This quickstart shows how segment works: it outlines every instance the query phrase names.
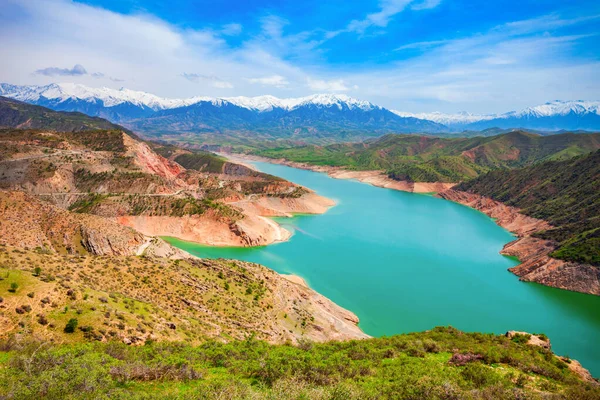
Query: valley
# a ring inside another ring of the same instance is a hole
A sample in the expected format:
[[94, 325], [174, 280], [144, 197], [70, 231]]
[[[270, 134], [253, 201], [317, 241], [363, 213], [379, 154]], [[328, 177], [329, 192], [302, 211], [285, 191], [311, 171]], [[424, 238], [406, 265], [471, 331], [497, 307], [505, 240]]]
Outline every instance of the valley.
[[600, 79], [599, 2], [433, 0], [306, 1], [0, 0], [0, 345], [0, 400], [600, 400]]
[[[381, 347], [386, 345], [370, 336], [396, 335], [391, 340], [405, 343], [396, 358], [406, 356], [411, 368], [436, 368], [435, 374], [453, 374], [465, 367], [456, 363], [471, 347], [470, 337], [482, 337], [486, 344], [473, 357], [483, 360], [481, 375], [509, 386], [523, 373], [522, 393], [557, 393], [566, 398], [582, 390], [597, 391], [598, 356], [592, 344], [600, 326], [594, 313], [599, 297], [541, 287], [519, 281], [507, 268], [525, 280], [596, 295], [595, 219], [575, 225], [572, 220], [595, 212], [594, 205], [574, 204], [547, 218], [516, 201], [513, 208], [487, 197], [509, 202], [487, 179], [501, 173], [517, 174], [501, 180], [524, 181], [520, 174], [561, 183], [548, 191], [565, 191], [564, 204], [576, 189], [578, 198], [589, 198], [597, 178], [595, 157], [600, 146], [597, 134], [560, 134], [544, 136], [518, 131], [487, 137], [452, 139], [413, 135], [387, 135], [364, 142], [316, 146], [287, 142], [283, 148], [246, 146], [249, 154], [214, 154], [196, 146], [180, 147], [167, 142], [147, 141], [131, 131], [81, 114], [56, 112], [12, 100], [0, 99], [6, 118], [0, 131], [0, 276], [0, 341], [16, 358], [27, 353], [28, 343], [61, 343], [44, 353], [76, 348], [81, 341], [151, 348], [173, 342], [193, 347], [269, 343], [269, 354], [287, 346], [310, 349], [322, 342], [341, 350], [332, 340]], [[512, 347], [511, 354], [533, 361], [520, 362], [484, 355], [497, 344]], [[307, 379], [300, 390], [330, 390], [335, 383], [317, 384]], [[472, 378], [455, 378], [456, 391], [473, 391]], [[480, 210], [520, 237], [517, 241], [485, 215], [452, 202], [458, 202]], [[551, 352], [545, 335], [550, 335], [555, 353], [575, 356], [585, 366]], [[499, 336], [514, 329], [545, 334], [516, 336]], [[228, 379], [247, 379], [239, 370], [227, 370]], [[379, 377], [380, 366], [377, 362], [365, 376]], [[1, 373], [19, 375], [19, 367], [12, 364]], [[511, 375], [493, 375], [498, 362]], [[359, 385], [353, 389], [359, 398], [369, 390]], [[519, 257], [522, 263], [502, 256], [499, 252]], [[192, 378], [203, 391], [205, 381]], [[482, 382], [480, 390], [497, 390]], [[2, 390], [23, 390], [12, 384]]]
[[[513, 211], [503, 214], [490, 207], [485, 209], [463, 201], [468, 207], [428, 195], [381, 189], [350, 180], [335, 179], [322, 173], [262, 162], [254, 162], [260, 170], [315, 189], [318, 193], [336, 200], [338, 204], [322, 216], [299, 216], [278, 221], [295, 232], [290, 241], [271, 246], [255, 248], [214, 248], [170, 238], [164, 239], [175, 246], [200, 257], [238, 259], [262, 264], [280, 273], [300, 275], [313, 288], [342, 306], [354, 311], [361, 321], [359, 325], [366, 333], [375, 337], [397, 333], [427, 330], [441, 321], [462, 330], [502, 333], [510, 328], [531, 332], [544, 332], [553, 339], [553, 348], [558, 354], [562, 351], [579, 360], [595, 374], [599, 364], [594, 344], [600, 324], [596, 310], [599, 305], [600, 297], [556, 289], [522, 281], [507, 269], [519, 268], [520, 260], [502, 255], [506, 245], [518, 238], [497, 224], [524, 236], [543, 227], [542, 222]], [[570, 289], [593, 293], [596, 278], [567, 269], [563, 275], [572, 277]], [[470, 207], [479, 208], [497, 221]], [[596, 271], [591, 265], [587, 271]]]

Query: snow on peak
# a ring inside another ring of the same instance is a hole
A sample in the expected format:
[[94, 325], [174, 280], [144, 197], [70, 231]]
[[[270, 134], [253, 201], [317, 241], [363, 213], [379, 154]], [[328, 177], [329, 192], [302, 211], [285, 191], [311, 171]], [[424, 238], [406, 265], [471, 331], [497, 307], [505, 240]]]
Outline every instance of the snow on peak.
[[[113, 89], [105, 87], [93, 88], [81, 84], [69, 83], [54, 83], [43, 86], [30, 85], [22, 86], [0, 83], [0, 95], [31, 103], [43, 100], [49, 100], [59, 103], [70, 100], [78, 100], [92, 103], [101, 102], [105, 108], [127, 103], [151, 109], [155, 111], [183, 107], [202, 102], [209, 102], [217, 107], [230, 104], [258, 112], [269, 112], [279, 108], [288, 111], [307, 106], [347, 108], [351, 110], [359, 110], [368, 111], [382, 108], [367, 101], [358, 100], [342, 94], [317, 94], [305, 97], [281, 99], [270, 95], [251, 97], [195, 97], [183, 99], [164, 98], [148, 93], [125, 88]], [[477, 115], [466, 112], [447, 114], [438, 112], [424, 113], [413, 113], [390, 110], [400, 117], [411, 117], [427, 120], [446, 125], [457, 125], [502, 118], [535, 118], [567, 115], [571, 113], [581, 115], [590, 113], [600, 115], [600, 101], [565, 101], [555, 100], [542, 105], [527, 108], [521, 111], [514, 111], [502, 114]]]
[[572, 113], [577, 115], [590, 114], [595, 114], [600, 115], [600, 101], [585, 101], [581, 100], [571, 101], [566, 101], [556, 100], [538, 106], [526, 108], [520, 111], [513, 111], [501, 114], [492, 114], [482, 115], [472, 114], [464, 111], [454, 114], [447, 114], [438, 112], [424, 113], [414, 113], [391, 110], [394, 113], [402, 117], [411, 117], [428, 120], [442, 124], [449, 125], [457, 125], [490, 120], [498, 118], [535, 118], [559, 116], [564, 116]]
[[587, 101], [579, 100], [567, 101], [555, 100], [538, 106], [525, 108], [523, 111], [507, 113], [505, 115], [509, 117], [539, 117], [562, 116], [570, 114], [596, 114], [600, 115], [600, 101]]
[[60, 103], [69, 100], [80, 100], [88, 102], [101, 101], [105, 107], [112, 107], [124, 103], [130, 103], [141, 107], [145, 107], [155, 110], [169, 109], [192, 105], [201, 102], [209, 102], [216, 106], [221, 106], [228, 103], [251, 110], [261, 112], [267, 112], [277, 108], [289, 111], [301, 106], [312, 105], [331, 107], [335, 106], [341, 109], [345, 106], [350, 109], [372, 110], [378, 107], [366, 101], [357, 100], [345, 95], [323, 94], [318, 94], [306, 97], [282, 99], [269, 95], [250, 97], [243, 96], [218, 98], [204, 97], [195, 97], [184, 99], [176, 99], [162, 98], [149, 93], [122, 88], [117, 90], [105, 87], [99, 88], [92, 88], [81, 84], [69, 83], [55, 83], [43, 86], [21, 86], [5, 84], [0, 84], [0, 94], [8, 97], [27, 102], [36, 102], [43, 98]]
[[290, 98], [282, 99], [269, 95], [253, 97], [242, 97], [244, 96], [223, 98], [224, 100], [241, 107], [261, 112], [267, 112], [277, 108], [283, 109], [287, 111], [293, 110], [299, 107], [311, 105], [330, 107], [337, 106], [340, 110], [345, 106], [350, 109], [356, 108], [367, 111], [378, 107], [368, 102], [354, 99], [345, 95], [320, 94], [310, 96], [297, 98]]
[[42, 98], [55, 101], [59, 103], [69, 100], [80, 100], [88, 102], [92, 102], [101, 101], [105, 107], [112, 107], [124, 103], [130, 103], [137, 106], [150, 108], [156, 110], [179, 107], [191, 104], [198, 101], [198, 98], [192, 99], [166, 99], [145, 92], [132, 90], [124, 88], [118, 90], [105, 87], [99, 88], [92, 88], [81, 84], [69, 83], [54, 83], [44, 86], [20, 86], [4, 84], [0, 85], [1, 89], [0, 93], [8, 97], [27, 102], [34, 102], [38, 101]]
[[446, 125], [459, 124], [466, 124], [486, 120], [490, 120], [496, 118], [497, 116], [493, 114], [487, 115], [476, 115], [464, 111], [454, 114], [447, 114], [439, 112], [421, 113], [415, 113], [403, 112], [395, 110], [390, 110], [395, 114], [402, 117], [410, 117], [427, 120]]

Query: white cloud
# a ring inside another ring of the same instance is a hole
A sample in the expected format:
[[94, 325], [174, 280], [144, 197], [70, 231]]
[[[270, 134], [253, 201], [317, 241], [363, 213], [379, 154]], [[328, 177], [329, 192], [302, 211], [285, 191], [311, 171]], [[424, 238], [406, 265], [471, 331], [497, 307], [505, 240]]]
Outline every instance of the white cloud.
[[231, 24], [227, 24], [223, 25], [221, 31], [220, 29], [221, 34], [228, 36], [235, 36], [241, 34], [243, 29], [241, 24], [237, 23], [229, 23]]
[[411, 43], [397, 47], [394, 51], [399, 51], [411, 49], [417, 49], [422, 50], [427, 49], [448, 43], [450, 41], [446, 40], [436, 40], [434, 41], [424, 41]]
[[[247, 35], [233, 48], [228, 46], [222, 31], [206, 29], [184, 29], [146, 14], [122, 14], [68, 0], [2, 0], [0, 15], [0, 80], [17, 84], [45, 84], [55, 81], [56, 77], [31, 72], [51, 68], [65, 69], [78, 63], [91, 73], [69, 76], [70, 81], [96, 86], [103, 85], [117, 88], [124, 85], [117, 82], [124, 79], [128, 88], [142, 90], [166, 97], [245, 95], [271, 94], [284, 97], [303, 96], [317, 92], [352, 92], [353, 96], [369, 100], [391, 108], [413, 111], [447, 111], [500, 112], [544, 102], [550, 99], [597, 98], [600, 88], [598, 57], [587, 53], [573, 58], [573, 50], [582, 40], [591, 40], [585, 35], [561, 35], [561, 28], [591, 21], [600, 17], [595, 15], [578, 18], [564, 18], [556, 14], [500, 25], [487, 31], [457, 38], [432, 38], [428, 42], [398, 43], [398, 50], [419, 49], [418, 54], [404, 60], [350, 69], [328, 65], [319, 59], [323, 43], [331, 32], [316, 29], [297, 33], [287, 20], [272, 15], [261, 18], [262, 31], [254, 36]], [[403, 9], [415, 7], [435, 7], [436, 1], [381, 1], [379, 10], [360, 20], [368, 22], [364, 27], [384, 29]], [[229, 32], [234, 33], [238, 28], [231, 26]], [[187, 72], [188, 76], [182, 80], [182, 72]]]
[[278, 87], [280, 88], [288, 86], [289, 84], [288, 80], [284, 77], [280, 75], [274, 75], [265, 77], [257, 78], [250, 78], [246, 80], [253, 84], [261, 84], [261, 85]]
[[306, 82], [308, 87], [312, 90], [320, 92], [341, 92], [351, 90], [346, 85], [345, 81], [343, 79], [325, 80], [307, 78]]
[[431, 9], [436, 7], [443, 1], [441, 0], [423, 0], [412, 5], [410, 9], [417, 10], [422, 10]]
[[351, 21], [343, 31], [331, 32], [327, 36], [332, 37], [342, 32], [356, 32], [361, 34], [365, 32], [365, 30], [371, 27], [383, 28], [387, 27], [393, 17], [402, 12], [410, 5], [412, 10], [423, 10], [435, 8], [440, 4], [442, 0], [423, 0], [419, 1], [409, 0], [381, 0], [379, 4], [379, 9], [377, 12], [368, 14], [364, 19]]
[[76, 64], [73, 68], [67, 68], [49, 67], [41, 69], [36, 70], [34, 74], [49, 76], [75, 76], [86, 75], [87, 73], [86, 69], [80, 64]]
[[[86, 74], [69, 77], [74, 82], [97, 86], [100, 79], [108, 86], [118, 86], [110, 77], [116, 76], [125, 79], [129, 88], [151, 92], [167, 97], [182, 97], [198, 95], [218, 96], [235, 87], [239, 95], [256, 95], [256, 87], [242, 77], [285, 76], [288, 82], [295, 81], [301, 95], [306, 95], [302, 88], [306, 72], [282, 59], [278, 53], [258, 40], [249, 40], [236, 49], [230, 49], [218, 31], [183, 29], [146, 14], [123, 15], [100, 8], [65, 0], [4, 0], [0, 20], [0, 59], [12, 61], [0, 63], [0, 80], [18, 84], [45, 84], [54, 81], [49, 75], [31, 75], [31, 71], [42, 70], [49, 66], [81, 64], [92, 70], [101, 70], [104, 76]], [[266, 35], [280, 35], [282, 22], [272, 18], [264, 22]], [[199, 92], [199, 86], [191, 85], [181, 78], [181, 71], [198, 75], [195, 79], [206, 83]], [[223, 27], [232, 33], [242, 28], [231, 25]], [[278, 86], [271, 87], [279, 91], [284, 82], [280, 81]], [[217, 75], [231, 77], [227, 79], [214, 79]]]
[[235, 85], [219, 77], [212, 75], [209, 76], [201, 74], [193, 73], [183, 73], [181, 76], [189, 81], [194, 82], [204, 82], [215, 88], [228, 89], [233, 89]]

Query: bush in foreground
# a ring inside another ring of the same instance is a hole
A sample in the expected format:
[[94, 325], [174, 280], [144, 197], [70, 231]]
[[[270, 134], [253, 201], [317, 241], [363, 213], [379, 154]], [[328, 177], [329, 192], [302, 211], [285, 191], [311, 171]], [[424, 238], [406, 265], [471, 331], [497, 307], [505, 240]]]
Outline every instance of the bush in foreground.
[[8, 351], [0, 354], [0, 398], [12, 399], [55, 398], [82, 398], [141, 399], [147, 398], [216, 399], [491, 399], [600, 399], [600, 389], [592, 383], [583, 382], [569, 370], [568, 365], [546, 350], [510, 340], [502, 336], [461, 332], [451, 328], [437, 328], [428, 332], [346, 342], [310, 343], [303, 342], [301, 346], [273, 345], [252, 339], [227, 343], [210, 340], [195, 348], [181, 343], [149, 343], [144, 346], [134, 347], [114, 342], [56, 346], [47, 344], [7, 342], [0, 346]]

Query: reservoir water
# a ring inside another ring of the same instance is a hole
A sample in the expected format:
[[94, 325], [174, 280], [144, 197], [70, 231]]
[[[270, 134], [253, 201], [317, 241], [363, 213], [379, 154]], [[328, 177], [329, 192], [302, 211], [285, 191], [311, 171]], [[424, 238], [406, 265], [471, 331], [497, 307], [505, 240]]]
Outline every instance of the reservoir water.
[[295, 233], [288, 242], [257, 248], [228, 248], [208, 247], [172, 238], [164, 238], [174, 245], [200, 257], [239, 259], [262, 264], [280, 273], [298, 275], [305, 279], [312, 288], [353, 312], [360, 318], [360, 327], [370, 336], [384, 336], [450, 325], [462, 330], [498, 333], [514, 330], [548, 334], [556, 353], [577, 359], [596, 376], [600, 376], [600, 297], [575, 293], [520, 281], [506, 269], [515, 265], [518, 261], [498, 254], [504, 244], [514, 239], [510, 232], [498, 226], [486, 215], [464, 206], [430, 196], [378, 188], [354, 181], [333, 179], [324, 174], [256, 161], [255, 166], [262, 171], [300, 184], [336, 201], [337, 205], [322, 215], [301, 215], [290, 218], [277, 218], [278, 222]]

